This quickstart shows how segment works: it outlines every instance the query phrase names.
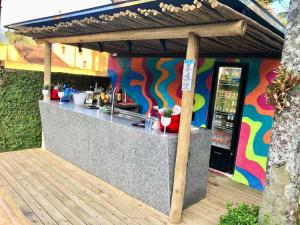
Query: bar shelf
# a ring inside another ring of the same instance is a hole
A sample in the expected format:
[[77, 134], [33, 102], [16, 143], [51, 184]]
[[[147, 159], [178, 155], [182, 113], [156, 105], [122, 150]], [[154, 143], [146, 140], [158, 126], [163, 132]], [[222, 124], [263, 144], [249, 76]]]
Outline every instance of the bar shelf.
[[221, 126], [215, 125], [214, 123], [214, 128], [225, 130], [230, 131], [232, 132], [233, 130], [233, 128], [228, 128]]

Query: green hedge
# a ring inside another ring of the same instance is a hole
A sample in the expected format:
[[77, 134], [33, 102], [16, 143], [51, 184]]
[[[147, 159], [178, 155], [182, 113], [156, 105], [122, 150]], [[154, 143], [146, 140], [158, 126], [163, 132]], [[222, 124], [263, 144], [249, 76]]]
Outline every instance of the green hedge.
[[[38, 72], [0, 69], [0, 148], [0, 152], [40, 147], [41, 143], [41, 124], [38, 104], [38, 100], [42, 99], [41, 91], [43, 86], [43, 72]], [[98, 77], [73, 75], [58, 73], [54, 73], [52, 79], [53, 83], [68, 83], [72, 85], [72, 87], [78, 88], [83, 90], [88, 88], [90, 85], [94, 85], [97, 80], [100, 86], [106, 86], [108, 83], [108, 79]]]
[[[244, 204], [240, 204], [236, 207], [233, 206], [233, 204], [228, 204], [227, 207], [228, 211], [227, 214], [223, 215], [220, 219], [219, 225], [258, 225], [258, 221], [259, 211], [260, 207], [252, 205], [248, 205], [243, 203]], [[267, 222], [267, 217], [265, 218], [266, 222]], [[269, 223], [263, 223], [266, 225]]]

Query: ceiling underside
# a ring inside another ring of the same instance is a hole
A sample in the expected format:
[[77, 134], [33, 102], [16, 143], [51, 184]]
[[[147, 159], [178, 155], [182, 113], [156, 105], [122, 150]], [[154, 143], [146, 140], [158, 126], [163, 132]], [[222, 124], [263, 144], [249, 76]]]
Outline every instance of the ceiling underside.
[[[17, 32], [23, 35], [29, 36], [37, 39], [44, 38], [74, 36], [99, 33], [113, 32], [157, 28], [176, 27], [192, 25], [211, 24], [244, 20], [247, 21], [248, 26], [246, 34], [241, 36], [201, 38], [200, 54], [205, 55], [219, 55], [234, 56], [238, 55], [264, 57], [280, 57], [284, 42], [283, 38], [244, 15], [225, 5], [216, 1], [208, 1], [210, 0], [199, 1], [195, 0], [193, 3], [180, 5], [180, 6], [168, 4], [159, 1], [155, 1], [150, 5], [157, 4], [156, 9], [151, 8], [146, 4], [140, 4], [134, 7], [120, 7], [118, 11], [112, 12], [108, 11], [99, 15], [78, 20], [74, 20], [57, 23], [55, 26], [33, 27], [19, 27]], [[79, 46], [100, 51], [106, 51], [126, 56], [181, 56], [185, 54], [187, 42], [185, 39], [171, 39], [169, 40], [117, 41], [111, 42], [83, 43]]]

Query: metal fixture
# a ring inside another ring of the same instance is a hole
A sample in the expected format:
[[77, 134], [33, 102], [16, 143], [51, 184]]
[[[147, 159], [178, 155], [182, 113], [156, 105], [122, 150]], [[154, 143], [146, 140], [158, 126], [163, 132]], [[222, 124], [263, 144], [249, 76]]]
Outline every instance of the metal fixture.
[[82, 53], [82, 44], [78, 44], [78, 51], [81, 55]]
[[100, 42], [97, 43], [99, 51], [102, 52], [104, 51], [104, 44]]
[[163, 51], [167, 52], [168, 51], [167, 44], [167, 40], [165, 39], [160, 39], [160, 44], [163, 50]]
[[132, 45], [133, 45], [131, 41], [128, 40], [127, 42], [128, 48], [128, 52], [132, 53]]

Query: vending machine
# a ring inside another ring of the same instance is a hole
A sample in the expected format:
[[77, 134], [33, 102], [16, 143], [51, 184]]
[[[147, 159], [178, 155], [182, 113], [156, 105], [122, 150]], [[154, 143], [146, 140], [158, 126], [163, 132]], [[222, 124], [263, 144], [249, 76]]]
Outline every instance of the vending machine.
[[232, 63], [216, 63], [214, 69], [214, 75], [212, 85], [212, 92], [213, 94], [210, 100], [210, 109], [208, 115], [208, 122], [207, 127], [212, 130], [212, 142], [210, 162], [210, 167], [217, 170], [227, 173], [233, 173], [237, 149], [239, 138], [242, 116], [243, 107], [245, 98], [248, 68], [248, 64]]

